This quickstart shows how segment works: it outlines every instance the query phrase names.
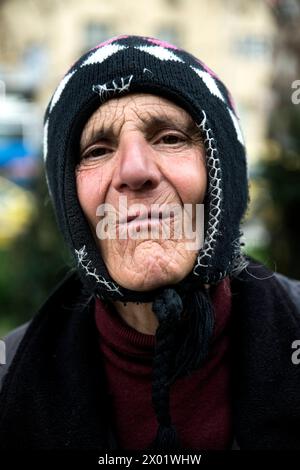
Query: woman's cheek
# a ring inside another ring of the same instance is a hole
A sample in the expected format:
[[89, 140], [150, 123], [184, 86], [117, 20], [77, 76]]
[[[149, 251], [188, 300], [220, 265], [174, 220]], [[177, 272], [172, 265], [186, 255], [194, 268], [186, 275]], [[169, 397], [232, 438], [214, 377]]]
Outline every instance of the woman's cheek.
[[91, 175], [87, 175], [84, 171], [79, 171], [76, 176], [77, 193], [79, 202], [82, 209], [86, 217], [90, 223], [94, 224], [96, 217], [95, 197], [94, 195], [93, 186], [91, 179]]
[[109, 190], [110, 178], [101, 172], [97, 171], [82, 170], [76, 175], [77, 193], [79, 202], [84, 213], [90, 224], [91, 224], [95, 229], [99, 220], [99, 216], [97, 216], [97, 210], [100, 205], [105, 203], [107, 194]]
[[173, 181], [174, 186], [183, 204], [186, 203], [201, 203], [204, 198], [207, 186], [207, 178], [205, 172], [201, 174], [196, 171], [190, 171], [183, 173], [177, 172], [181, 177]]

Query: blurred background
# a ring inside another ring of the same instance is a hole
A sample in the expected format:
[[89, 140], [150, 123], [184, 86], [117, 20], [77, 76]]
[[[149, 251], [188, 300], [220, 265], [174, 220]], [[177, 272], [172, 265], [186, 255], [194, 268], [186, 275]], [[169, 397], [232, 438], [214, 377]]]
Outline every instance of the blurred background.
[[154, 36], [185, 48], [201, 59], [222, 78], [233, 94], [244, 131], [248, 153], [251, 199], [251, 205], [244, 224], [245, 251], [275, 270], [300, 280], [300, 224], [298, 216], [300, 199], [300, 0], [138, 0], [84, 0], [0, 0], [0, 337], [32, 316], [58, 281], [67, 271], [71, 261], [56, 226], [43, 175], [42, 150], [43, 112], [56, 86], [67, 70], [81, 54], [109, 37], [120, 34], [137, 34]]

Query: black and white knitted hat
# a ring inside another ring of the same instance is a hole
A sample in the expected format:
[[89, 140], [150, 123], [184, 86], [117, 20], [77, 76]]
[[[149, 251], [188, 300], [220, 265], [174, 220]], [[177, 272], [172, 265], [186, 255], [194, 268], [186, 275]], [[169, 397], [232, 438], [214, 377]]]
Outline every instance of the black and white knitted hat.
[[[174, 377], [192, 370], [200, 365], [206, 354], [213, 326], [211, 306], [204, 289], [197, 290], [199, 285], [217, 283], [225, 277], [241, 271], [247, 264], [242, 252], [240, 224], [248, 203], [247, 167], [243, 137], [231, 96], [224, 84], [206, 65], [187, 52], [172, 45], [153, 38], [133, 36], [119, 36], [102, 43], [82, 56], [71, 68], [59, 84], [47, 108], [44, 127], [44, 155], [47, 180], [59, 225], [69, 247], [77, 260], [79, 271], [86, 286], [103, 298], [127, 301], [154, 301], [153, 310], [161, 322], [157, 334], [158, 346], [154, 368], [156, 372], [157, 384], [153, 387], [153, 402], [160, 425], [159, 445], [167, 447], [175, 440], [168, 411], [168, 399], [164, 393], [170, 384], [170, 370], [176, 371]], [[78, 158], [80, 136], [85, 123], [100, 104], [112, 98], [136, 92], [150, 93], [167, 98], [187, 111], [198, 125], [205, 144], [208, 186], [204, 202], [205, 227], [204, 232], [204, 244], [200, 249], [192, 272], [176, 286], [169, 286], [150, 292], [135, 292], [121, 287], [109, 275], [77, 197], [75, 171]], [[191, 320], [189, 331], [194, 337], [193, 342], [187, 331], [186, 340], [181, 345], [173, 369], [169, 363], [162, 372], [160, 351], [165, 347], [172, 349], [176, 335], [172, 327], [180, 317], [183, 308], [189, 308]], [[162, 373], [166, 378], [164, 390], [156, 385], [160, 383]], [[195, 358], [195, 342], [201, 343], [199, 354]], [[168, 345], [163, 345], [166, 335], [169, 339]]]

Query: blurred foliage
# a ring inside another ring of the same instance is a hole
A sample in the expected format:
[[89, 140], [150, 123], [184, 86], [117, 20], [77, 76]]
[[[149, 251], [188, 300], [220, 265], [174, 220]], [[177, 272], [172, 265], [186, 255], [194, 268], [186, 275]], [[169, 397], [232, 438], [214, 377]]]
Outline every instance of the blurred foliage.
[[0, 309], [1, 313], [0, 322], [0, 337], [12, 328], [28, 320], [43, 303], [56, 283], [63, 277], [71, 263], [70, 256], [65, 247], [62, 237], [58, 231], [51, 203], [47, 191], [45, 180], [42, 175], [38, 180], [34, 192], [37, 206], [33, 217], [27, 230], [13, 241], [7, 248], [0, 251], [0, 296], [1, 302]]
[[300, 233], [299, 206], [300, 208], [300, 146], [298, 154], [281, 148], [278, 160], [265, 160], [261, 166], [261, 176], [267, 180], [268, 186], [270, 193], [270, 201], [267, 207], [262, 206], [260, 210], [262, 216], [270, 235], [268, 250], [276, 261], [278, 271], [300, 280], [300, 247], [299, 243]]
[[274, 258], [270, 252], [269, 247], [267, 246], [246, 246], [244, 251], [245, 253], [269, 268], [269, 269], [273, 271], [276, 269], [276, 265], [274, 262]]
[[264, 181], [265, 191], [262, 191], [261, 206], [257, 209], [269, 232], [269, 242], [268, 251], [276, 261], [276, 270], [296, 279], [300, 279], [300, 223], [299, 218], [300, 196], [300, 104], [292, 98], [294, 89], [292, 85], [300, 76], [300, 32], [299, 28], [300, 16], [300, 0], [277, 0], [272, 3], [274, 17], [278, 27], [274, 52], [274, 72], [272, 90], [274, 98], [274, 105], [269, 117], [269, 144], [267, 153], [260, 163], [259, 174], [259, 179]]

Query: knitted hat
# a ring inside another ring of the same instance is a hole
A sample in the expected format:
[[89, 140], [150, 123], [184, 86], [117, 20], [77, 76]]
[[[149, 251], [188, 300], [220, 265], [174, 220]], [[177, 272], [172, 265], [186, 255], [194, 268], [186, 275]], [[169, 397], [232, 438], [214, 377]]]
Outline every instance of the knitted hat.
[[[243, 138], [235, 108], [230, 94], [218, 77], [202, 62], [187, 52], [172, 45], [153, 38], [130, 36], [119, 36], [102, 43], [82, 56], [71, 68], [59, 84], [46, 110], [44, 129], [44, 155], [47, 181], [59, 225], [69, 247], [77, 260], [79, 272], [87, 289], [104, 299], [142, 302], [153, 301], [153, 310], [159, 320], [159, 327], [156, 334], [157, 348], [154, 363], [153, 402], [160, 426], [156, 446], [165, 448], [177, 445], [176, 431], [172, 425], [169, 413], [169, 387], [174, 379], [199, 367], [206, 356], [213, 327], [213, 313], [208, 293], [203, 287], [204, 283], [216, 283], [228, 275], [240, 272], [247, 264], [241, 250], [241, 238], [240, 223], [247, 207], [248, 197], [247, 168]], [[205, 145], [208, 186], [204, 202], [204, 244], [200, 249], [193, 269], [189, 275], [178, 284], [157, 289], [150, 292], [137, 292], [123, 288], [109, 275], [77, 197], [75, 173], [78, 158], [80, 135], [86, 122], [99, 105], [112, 98], [138, 92], [158, 95], [168, 99], [184, 109], [189, 113], [199, 128]], [[184, 321], [185, 331], [182, 322], [182, 312], [188, 312]], [[179, 323], [181, 335], [177, 335]]]

